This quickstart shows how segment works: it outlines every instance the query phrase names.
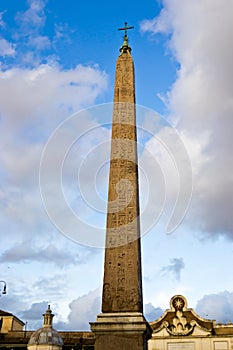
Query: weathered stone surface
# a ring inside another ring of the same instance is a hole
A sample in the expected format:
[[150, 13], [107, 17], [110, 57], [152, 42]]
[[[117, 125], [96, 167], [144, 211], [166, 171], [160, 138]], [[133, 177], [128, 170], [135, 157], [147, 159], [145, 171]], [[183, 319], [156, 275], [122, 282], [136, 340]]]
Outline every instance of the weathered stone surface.
[[185, 297], [181, 295], [174, 295], [170, 301], [170, 309], [167, 309], [160, 318], [150, 323], [152, 330], [153, 330], [152, 337], [148, 342], [148, 350], [197, 350], [201, 349], [206, 350], [228, 350], [233, 349], [233, 323], [221, 324], [216, 324], [216, 320], [205, 319], [195, 313], [195, 312], [192, 308], [188, 308], [187, 301]]
[[95, 336], [95, 350], [147, 350], [147, 341], [151, 334], [151, 329], [143, 316], [142, 293], [141, 258], [140, 235], [139, 208], [138, 174], [137, 155], [136, 121], [135, 104], [134, 67], [132, 58], [130, 54], [131, 49], [127, 50], [127, 37], [125, 36], [124, 47], [116, 63], [112, 135], [109, 183], [106, 240], [104, 274], [102, 302], [102, 314], [98, 315], [96, 323], [91, 323], [91, 328]]
[[97, 316], [97, 322], [91, 324], [92, 330], [95, 334], [95, 350], [101, 350], [105, 349], [112, 350], [147, 350], [147, 340], [150, 336], [150, 329], [148, 326], [146, 321], [141, 313], [135, 313], [104, 313]]
[[114, 95], [114, 101], [111, 154], [109, 184], [105, 259], [102, 307], [102, 312], [142, 312], [141, 258], [140, 253], [139, 201], [138, 184], [137, 149], [135, 111], [134, 70], [133, 61], [129, 52], [125, 52], [118, 58], [116, 66], [116, 73]]

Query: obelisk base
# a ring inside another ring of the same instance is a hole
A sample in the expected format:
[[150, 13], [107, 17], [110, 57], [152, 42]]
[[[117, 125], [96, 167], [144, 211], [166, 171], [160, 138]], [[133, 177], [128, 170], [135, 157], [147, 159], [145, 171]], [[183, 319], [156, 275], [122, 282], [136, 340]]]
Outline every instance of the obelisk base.
[[95, 350], [147, 350], [147, 340], [150, 339], [152, 330], [142, 314], [138, 312], [130, 312], [132, 313], [125, 312], [120, 313], [104, 313], [97, 315], [97, 321], [89, 324], [91, 325], [91, 329], [95, 336]]

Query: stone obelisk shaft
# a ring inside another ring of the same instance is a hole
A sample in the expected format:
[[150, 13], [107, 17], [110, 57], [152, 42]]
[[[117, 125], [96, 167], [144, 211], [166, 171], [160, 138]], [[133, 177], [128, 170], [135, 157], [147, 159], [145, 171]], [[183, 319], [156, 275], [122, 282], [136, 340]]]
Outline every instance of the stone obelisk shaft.
[[102, 306], [102, 312], [131, 312], [135, 311], [142, 312], [142, 291], [140, 241], [139, 212], [138, 174], [135, 103], [134, 65], [130, 52], [130, 48], [123, 50], [117, 60], [115, 82], [111, 153], [109, 183], [106, 240], [104, 278]]
[[91, 324], [91, 328], [95, 336], [95, 350], [147, 350], [147, 341], [151, 335], [151, 330], [142, 313], [142, 292], [141, 259], [139, 213], [138, 173], [136, 129], [134, 71], [133, 61], [130, 52], [127, 35], [125, 33], [124, 42], [120, 51], [121, 53], [117, 60], [115, 82], [111, 149], [108, 202], [104, 274], [103, 294], [102, 299], [102, 313], [97, 316], [97, 321]]

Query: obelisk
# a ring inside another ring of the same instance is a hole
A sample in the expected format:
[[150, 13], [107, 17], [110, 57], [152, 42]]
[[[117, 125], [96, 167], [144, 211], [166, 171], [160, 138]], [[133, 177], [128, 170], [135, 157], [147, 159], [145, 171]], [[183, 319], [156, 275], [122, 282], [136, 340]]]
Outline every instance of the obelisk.
[[107, 219], [105, 253], [104, 278], [102, 301], [102, 314], [98, 315], [96, 323], [91, 323], [91, 328], [95, 335], [95, 350], [147, 350], [147, 340], [150, 336], [151, 330], [143, 315], [142, 290], [141, 259], [139, 203], [137, 145], [136, 120], [135, 97], [134, 66], [128, 41], [127, 30], [132, 28], [125, 23], [125, 27], [120, 29], [125, 30], [124, 40], [116, 65], [111, 146]]

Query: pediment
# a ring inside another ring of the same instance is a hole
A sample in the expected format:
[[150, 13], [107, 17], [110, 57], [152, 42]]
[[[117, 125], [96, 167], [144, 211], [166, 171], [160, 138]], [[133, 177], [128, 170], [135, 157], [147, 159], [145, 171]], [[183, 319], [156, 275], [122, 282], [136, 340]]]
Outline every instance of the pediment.
[[180, 295], [176, 295], [171, 298], [170, 305], [170, 309], [166, 310], [162, 316], [157, 320], [150, 323], [153, 333], [157, 333], [160, 335], [167, 333], [167, 335], [176, 336], [201, 335], [205, 335], [212, 334], [213, 329], [215, 321], [211, 320], [204, 319], [196, 314], [193, 309], [187, 307], [187, 302], [184, 296]]

